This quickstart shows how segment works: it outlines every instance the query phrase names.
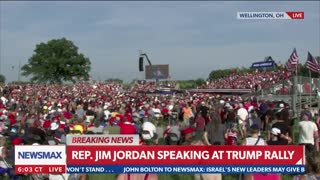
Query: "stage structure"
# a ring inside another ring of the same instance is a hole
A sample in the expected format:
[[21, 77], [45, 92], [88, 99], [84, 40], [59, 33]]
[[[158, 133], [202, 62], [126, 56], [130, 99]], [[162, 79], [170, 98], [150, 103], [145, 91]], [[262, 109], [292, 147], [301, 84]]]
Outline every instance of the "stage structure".
[[[139, 71], [141, 72], [145, 71], [145, 79], [148, 80], [157, 80], [155, 81], [161, 80], [165, 80], [170, 79], [169, 72], [169, 66], [168, 64], [162, 65], [153, 65], [150, 60], [147, 54], [142, 52], [143, 51], [139, 50]], [[146, 65], [144, 69], [144, 58], [146, 58], [149, 65]]]

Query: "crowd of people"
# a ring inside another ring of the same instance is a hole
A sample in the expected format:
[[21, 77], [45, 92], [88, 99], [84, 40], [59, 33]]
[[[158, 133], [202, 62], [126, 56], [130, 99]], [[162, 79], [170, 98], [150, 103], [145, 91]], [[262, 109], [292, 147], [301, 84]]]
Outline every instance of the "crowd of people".
[[[252, 97], [244, 100], [239, 96], [228, 97], [224, 96], [204, 94], [185, 94], [163, 95], [138, 93], [134, 87], [125, 92], [122, 84], [114, 83], [95, 83], [93, 84], [61, 85], [12, 85], [0, 86], [0, 179], [5, 176], [14, 179], [22, 178], [26, 175], [15, 175], [14, 170], [14, 145], [35, 145], [48, 144], [53, 146], [59, 144], [66, 144], [66, 134], [140, 134], [140, 145], [156, 145], [160, 144], [173, 145], [217, 146], [222, 145], [262, 145], [279, 145], [300, 144], [306, 147], [307, 162], [308, 172], [304, 175], [295, 177], [302, 179], [310, 178], [319, 179], [320, 175], [319, 147], [320, 115], [313, 116], [306, 108], [296, 120], [288, 104], [263, 101]], [[224, 83], [221, 79], [216, 85], [211, 84], [214, 89], [225, 83], [238, 88], [250, 86], [250, 82], [260, 82], [266, 85], [274, 83], [285, 77], [276, 72], [269, 72], [259, 78], [257, 74], [247, 74], [245, 80], [244, 76], [230, 75]], [[29, 175], [28, 178], [33, 180], [44, 179], [78, 179], [85, 180], [87, 176], [83, 174], [63, 175], [56, 175], [42, 174], [40, 175]], [[151, 180], [158, 179], [158, 174], [122, 174], [116, 177], [120, 180], [129, 179], [147, 179]], [[197, 174], [194, 179], [222, 179], [222, 174]], [[260, 179], [264, 176], [270, 178], [280, 178], [277, 174], [261, 175], [244, 175], [243, 179]], [[299, 130], [299, 135], [295, 138], [294, 129], [295, 125]], [[243, 85], [236, 85], [235, 82], [243, 82]]]
[[146, 92], [144, 93], [150, 92], [154, 92], [162, 88], [175, 89], [177, 84], [176, 81], [160, 81], [156, 82], [152, 81], [136, 81], [129, 89], [129, 91], [134, 92]]
[[276, 84], [284, 80], [288, 79], [291, 75], [291, 73], [281, 69], [273, 71], [257, 71], [245, 73], [240, 74], [235, 72], [223, 78], [218, 79], [208, 83], [208, 85], [205, 85], [198, 88], [217, 89], [250, 89], [254, 91], [255, 90], [268, 87]]

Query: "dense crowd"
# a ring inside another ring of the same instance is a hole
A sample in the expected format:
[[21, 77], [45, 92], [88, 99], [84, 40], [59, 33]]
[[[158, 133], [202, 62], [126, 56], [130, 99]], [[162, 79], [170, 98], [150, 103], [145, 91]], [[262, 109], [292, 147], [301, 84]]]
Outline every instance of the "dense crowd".
[[163, 88], [171, 89], [175, 89], [177, 84], [176, 81], [160, 81], [156, 82], [152, 81], [136, 81], [129, 89], [130, 92], [146, 92], [144, 93], [151, 92], [155, 92], [155, 91], [160, 89]]
[[[139, 85], [132, 87], [125, 91], [121, 84], [113, 83], [96, 83], [92, 84], [85, 84], [57, 86], [53, 85], [15, 85], [1, 86], [0, 91], [1, 96], [0, 105], [0, 174], [14, 179], [22, 178], [22, 175], [15, 175], [13, 171], [14, 163], [14, 145], [32, 145], [47, 144], [52, 145], [65, 144], [67, 134], [139, 134], [141, 145], [158, 144], [177, 145], [286, 145], [294, 143], [304, 145], [306, 149], [308, 164], [308, 173], [303, 176], [297, 176], [297, 178], [320, 178], [319, 142], [320, 118], [312, 115], [306, 108], [296, 120], [288, 104], [263, 101], [259, 101], [253, 97], [244, 100], [239, 96], [228, 97], [205, 94], [196, 94], [192, 95], [186, 94], [162, 95], [138, 93]], [[253, 85], [253, 81], [268, 85], [286, 78], [277, 72], [273, 73], [269, 72], [260, 77], [256, 74], [246, 74], [247, 81], [243, 76], [231, 75], [224, 81], [237, 82], [247, 82], [233, 86], [238, 88]], [[27, 177], [34, 180], [43, 179], [86, 179], [86, 175], [79, 174], [58, 176], [42, 174]], [[158, 179], [157, 174], [123, 174], [118, 176], [118, 179], [148, 179]], [[194, 179], [222, 179], [222, 174], [196, 174]], [[244, 175], [245, 179], [250, 178], [259, 179], [260, 175]], [[296, 138], [293, 130], [294, 126], [299, 127], [299, 134]], [[224, 83], [221, 79], [216, 85], [211, 84], [211, 88], [218, 87]], [[279, 175], [270, 174], [264, 176], [279, 178]]]
[[291, 75], [291, 73], [284, 70], [278, 69], [280, 70], [272, 71], [257, 71], [240, 74], [235, 72], [230, 74], [226, 77], [210, 82], [206, 86], [202, 86], [201, 88], [216, 89], [250, 89], [255, 90], [268, 87], [276, 84], [286, 79], [288, 79]]

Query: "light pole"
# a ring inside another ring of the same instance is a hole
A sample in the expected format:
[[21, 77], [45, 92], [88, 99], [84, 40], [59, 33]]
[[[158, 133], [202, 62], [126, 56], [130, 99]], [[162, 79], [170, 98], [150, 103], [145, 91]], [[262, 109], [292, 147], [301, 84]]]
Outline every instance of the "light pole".
[[21, 60], [19, 60], [18, 73], [18, 82], [20, 82], [21, 72]]

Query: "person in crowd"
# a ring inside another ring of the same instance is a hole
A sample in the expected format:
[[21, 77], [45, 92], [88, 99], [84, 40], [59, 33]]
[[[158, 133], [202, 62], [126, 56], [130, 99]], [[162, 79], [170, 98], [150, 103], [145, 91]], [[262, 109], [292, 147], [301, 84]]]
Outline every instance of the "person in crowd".
[[235, 109], [228, 103], [226, 103], [224, 107], [223, 115], [223, 119], [222, 122], [225, 123], [228, 127], [232, 124], [236, 122], [236, 118]]
[[264, 139], [260, 136], [260, 128], [257, 124], [253, 124], [250, 128], [250, 132], [249, 137], [245, 138], [243, 142], [243, 145], [266, 145], [266, 143]]
[[248, 120], [246, 126], [247, 130], [248, 129], [252, 126], [250, 125], [256, 124], [260, 127], [262, 127], [261, 119], [258, 116], [258, 110], [256, 109], [252, 106], [250, 106], [252, 107], [247, 110], [249, 111]]
[[192, 118], [194, 116], [191, 108], [191, 104], [189, 101], [186, 105], [186, 107], [183, 107], [183, 111], [182, 109], [183, 115], [183, 122], [187, 127], [189, 124], [190, 118]]
[[265, 130], [267, 133], [267, 140], [270, 140], [271, 138], [271, 132], [272, 126], [276, 121], [275, 116], [274, 118], [274, 114], [272, 110], [273, 109], [269, 109], [266, 113], [265, 118], [266, 125], [265, 123], [266, 128]]
[[41, 138], [41, 142], [44, 142], [46, 139], [46, 134], [42, 127], [41, 121], [40, 120], [36, 120], [32, 122], [34, 123], [30, 125], [32, 126], [28, 128], [26, 134], [30, 134], [38, 136]]
[[249, 115], [247, 110], [244, 107], [243, 103], [240, 103], [239, 105], [239, 109], [237, 111], [237, 116], [239, 127], [241, 137], [244, 138], [246, 137], [246, 124], [248, 119], [248, 115]]
[[224, 124], [225, 124], [225, 121], [222, 120], [220, 113], [220, 106], [216, 104], [215, 105], [211, 105], [209, 109], [209, 114], [210, 122], [212, 119], [216, 119], [216, 118], [220, 119], [221, 123]]
[[291, 139], [292, 139], [289, 135], [290, 129], [286, 122], [284, 121], [286, 114], [285, 110], [281, 110], [283, 111], [278, 111], [276, 114], [276, 121], [272, 126], [272, 128], [276, 128], [280, 130], [281, 134], [288, 140], [290, 140], [289, 143], [292, 143]]
[[276, 128], [272, 128], [271, 131], [271, 139], [268, 141], [267, 142], [268, 145], [288, 145], [292, 140], [291, 138], [282, 134], [280, 129]]
[[7, 148], [3, 145], [1, 146], [0, 147], [0, 177], [3, 176], [7, 176], [11, 175], [10, 171], [12, 170], [12, 166], [9, 164], [8, 164], [6, 160], [7, 156]]
[[196, 119], [195, 118], [195, 123], [196, 133], [199, 134], [203, 134], [203, 133], [205, 129], [206, 121], [204, 117], [203, 118], [203, 113], [199, 112], [201, 113], [198, 113]]
[[238, 145], [239, 134], [238, 127], [236, 123], [232, 123], [234, 124], [231, 124], [229, 128], [227, 130], [225, 134], [226, 144], [227, 145]]
[[[253, 124], [250, 128], [249, 137], [245, 138], [243, 142], [242, 141], [242, 145], [251, 146], [262, 146], [267, 145], [265, 141], [260, 135], [260, 128], [257, 124]], [[254, 178], [255, 175], [251, 174], [245, 174], [244, 176], [243, 174], [243, 179], [246, 180], [251, 180], [256, 179], [258, 180], [258, 178]]]
[[226, 129], [225, 125], [221, 123], [221, 118], [220, 120], [219, 116], [214, 116], [212, 120], [206, 125], [204, 135], [203, 133], [204, 138], [204, 142], [208, 145], [224, 145], [225, 143], [225, 137]]
[[129, 122], [127, 118], [124, 118], [123, 123], [121, 122], [118, 124], [120, 128], [120, 134], [136, 134], [137, 130], [134, 125], [130, 122]]
[[160, 139], [164, 138], [164, 128], [163, 128], [161, 123], [158, 123], [156, 128], [156, 132], [158, 136], [158, 139]]
[[177, 122], [175, 121], [171, 121], [170, 126], [169, 124], [168, 128], [166, 132], [165, 139], [167, 145], [173, 145], [173, 144], [177, 145], [179, 142], [181, 137], [181, 133], [180, 128]]
[[74, 113], [78, 116], [76, 117], [83, 118], [85, 115], [85, 111], [84, 111], [82, 106], [80, 105], [78, 105], [77, 108], [76, 112]]
[[158, 134], [157, 134], [155, 125], [146, 118], [144, 118], [144, 121], [142, 125], [142, 136], [143, 140], [153, 140], [155, 144], [158, 144]]
[[[192, 127], [187, 127], [189, 128], [184, 129], [181, 131], [182, 139], [182, 145], [191, 145], [191, 143], [192, 143], [195, 131]], [[197, 137], [201, 137], [202, 138], [201, 134], [199, 134], [201, 135], [197, 134]]]
[[197, 113], [196, 117], [198, 117], [199, 112], [200, 113], [202, 117], [203, 118], [204, 118], [206, 124], [209, 120], [208, 113], [209, 109], [206, 105], [206, 102], [204, 101], [202, 101], [197, 108], [197, 112], [196, 115]]
[[318, 130], [317, 125], [313, 122], [311, 121], [312, 115], [310, 111], [304, 111], [301, 115], [301, 120], [298, 125], [299, 129], [299, 143], [300, 145], [304, 145], [306, 148], [306, 153], [312, 153], [313, 151], [317, 151], [319, 150], [318, 137]]
[[267, 128], [266, 123], [267, 125], [266, 119], [267, 121], [266, 116], [269, 109], [269, 107], [267, 103], [263, 100], [262, 100], [259, 106], [259, 110], [261, 114], [261, 119], [262, 127], [261, 125], [263, 131], [264, 129], [264, 132]]
[[88, 127], [87, 131], [90, 131], [95, 134], [103, 134], [103, 130], [104, 128], [105, 127], [101, 126], [101, 124], [99, 120], [94, 120], [94, 122], [93, 126]]
[[[222, 180], [222, 174], [195, 174], [194, 176], [194, 180]], [[204, 139], [200, 136], [195, 136], [194, 140], [192, 141], [191, 145], [196, 146], [202, 146], [206, 144], [204, 143], [203, 143], [202, 139]]]

